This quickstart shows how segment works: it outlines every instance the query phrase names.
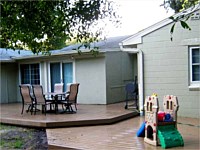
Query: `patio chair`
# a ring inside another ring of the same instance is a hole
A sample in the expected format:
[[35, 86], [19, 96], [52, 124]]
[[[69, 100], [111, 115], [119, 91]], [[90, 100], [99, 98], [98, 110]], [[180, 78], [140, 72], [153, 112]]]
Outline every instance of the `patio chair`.
[[[70, 90], [71, 91], [67, 92], [65, 99], [65, 100], [60, 101], [60, 104], [64, 105], [66, 109], [66, 111], [72, 112], [76, 112], [77, 110], [77, 100], [79, 85], [81, 84], [77, 83], [72, 83], [70, 86]], [[74, 105], [76, 110], [76, 111], [73, 110], [72, 105]]]
[[61, 83], [55, 83], [54, 86], [54, 93], [62, 93], [63, 91], [63, 85], [65, 84]]
[[[50, 109], [51, 109], [51, 105], [54, 104], [54, 101], [50, 100], [52, 101], [47, 101], [47, 99], [46, 99], [44, 94], [43, 93], [43, 89], [41, 85], [32, 85], [33, 93], [33, 95], [35, 99], [35, 107], [37, 110], [37, 105], [41, 105], [42, 107], [42, 112], [44, 112], [46, 116], [46, 109], [47, 105], [50, 105]], [[36, 115], [36, 110], [35, 113]]]
[[[65, 84], [61, 83], [55, 83], [54, 85], [54, 89], [53, 93], [62, 93], [63, 91], [63, 85]], [[53, 100], [53, 96], [48, 97], [47, 95], [46, 98], [50, 100], [50, 99]], [[59, 95], [58, 99], [62, 99], [61, 95], [60, 97]]]
[[22, 98], [22, 110], [21, 114], [23, 114], [24, 109], [24, 105], [28, 105], [28, 109], [26, 110], [27, 114], [30, 110], [32, 116], [32, 114], [33, 110], [35, 106], [35, 101], [33, 97], [31, 95], [30, 89], [30, 85], [19, 85], [20, 89], [20, 93]]

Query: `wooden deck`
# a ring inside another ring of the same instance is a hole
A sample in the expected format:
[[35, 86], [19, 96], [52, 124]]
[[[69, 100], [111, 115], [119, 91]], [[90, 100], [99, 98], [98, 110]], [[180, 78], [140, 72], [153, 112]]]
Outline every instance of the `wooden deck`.
[[120, 103], [108, 105], [78, 105], [78, 109], [77, 113], [71, 114], [61, 114], [47, 113], [45, 117], [45, 115], [41, 113], [41, 111], [37, 112], [36, 115], [31, 115], [31, 112], [28, 113], [24, 112], [22, 116], [21, 113], [21, 104], [17, 103], [18, 104], [1, 104], [0, 108], [1, 110], [0, 118], [0, 122], [3, 123], [14, 125], [31, 127], [46, 128], [65, 127], [74, 126], [97, 125], [110, 124], [118, 122], [138, 115], [137, 111], [131, 110], [125, 110], [124, 107], [124, 103]]
[[[98, 149], [107, 150], [119, 150], [123, 149], [138, 150], [162, 150], [161, 146], [153, 146], [145, 143], [143, 138], [135, 136], [143, 121], [144, 121], [144, 117], [140, 117], [136, 111], [132, 110], [124, 110], [124, 103], [117, 103], [119, 104], [105, 105], [78, 105], [78, 112], [75, 114], [47, 114], [46, 116], [38, 111], [36, 115], [32, 115], [29, 113], [25, 113], [21, 116], [21, 104], [2, 104], [0, 107], [1, 111], [0, 116], [1, 123], [5, 123], [22, 126], [37, 127], [46, 128], [49, 149], [53, 149], [60, 150], [65, 149], [100, 150]], [[178, 117], [178, 129], [182, 136], [184, 140], [184, 147], [178, 147], [170, 148], [170, 150], [200, 150], [200, 120], [193, 118], [186, 118]]]

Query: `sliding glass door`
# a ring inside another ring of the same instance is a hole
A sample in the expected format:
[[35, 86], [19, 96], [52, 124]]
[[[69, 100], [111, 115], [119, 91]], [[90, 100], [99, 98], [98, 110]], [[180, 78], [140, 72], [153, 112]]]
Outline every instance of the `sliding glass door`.
[[63, 72], [63, 79], [64, 87], [64, 91], [68, 90], [67, 89], [67, 85], [68, 83], [72, 83], [73, 81], [73, 70], [72, 63], [63, 63], [62, 67], [63, 66], [62, 68], [63, 70], [62, 74]]
[[60, 63], [51, 63], [50, 66], [50, 73], [51, 87], [51, 92], [55, 91], [54, 90], [54, 84], [57, 83], [61, 83], [62, 82], [61, 75], [60, 67]]
[[68, 83], [72, 83], [73, 81], [73, 67], [72, 62], [64, 63], [57, 62], [55, 63], [50, 63], [50, 76], [51, 88], [51, 92], [55, 91], [54, 90], [54, 84], [57, 83], [64, 83], [64, 89], [62, 90], [66, 91], [67, 85]]

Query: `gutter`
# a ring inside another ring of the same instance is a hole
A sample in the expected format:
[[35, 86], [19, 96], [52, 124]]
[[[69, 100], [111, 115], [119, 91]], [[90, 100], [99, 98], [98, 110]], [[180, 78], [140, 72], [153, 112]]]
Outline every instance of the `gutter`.
[[0, 59], [0, 63], [12, 63], [16, 62], [16, 61], [12, 59], [8, 60], [3, 60], [5, 59], [1, 60]]
[[[51, 55], [44, 55], [40, 54], [36, 55], [38, 54], [28, 55], [23, 55], [19, 57], [13, 57], [14, 60], [22, 60], [27, 59], [42, 58], [47, 58], [53, 56], [62, 56], [66, 55], [70, 56], [83, 56], [83, 54], [85, 55], [89, 55], [93, 53], [89, 52], [92, 50], [81, 50], [82, 54], [80, 55], [75, 50], [71, 50], [69, 51], [62, 51], [55, 53], [51, 53]], [[100, 53], [98, 54], [102, 53], [100, 54], [107, 52], [106, 50], [102, 50], [98, 52]]]
[[142, 50], [141, 50], [137, 48], [124, 48], [122, 44], [123, 43], [118, 44], [120, 45], [120, 49], [125, 52], [136, 54], [137, 54], [138, 62], [138, 80], [139, 96], [139, 110], [141, 115], [143, 115], [144, 105], [144, 58]]

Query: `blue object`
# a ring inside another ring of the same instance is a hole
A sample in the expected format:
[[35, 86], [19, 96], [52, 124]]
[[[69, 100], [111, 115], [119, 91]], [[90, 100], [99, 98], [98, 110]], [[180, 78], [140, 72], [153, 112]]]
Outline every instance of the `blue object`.
[[145, 137], [145, 122], [143, 122], [140, 128], [137, 132], [137, 137]]
[[165, 120], [163, 121], [168, 122], [174, 121], [173, 120], [173, 119], [170, 114], [165, 114]]

